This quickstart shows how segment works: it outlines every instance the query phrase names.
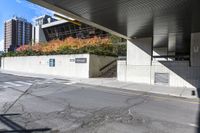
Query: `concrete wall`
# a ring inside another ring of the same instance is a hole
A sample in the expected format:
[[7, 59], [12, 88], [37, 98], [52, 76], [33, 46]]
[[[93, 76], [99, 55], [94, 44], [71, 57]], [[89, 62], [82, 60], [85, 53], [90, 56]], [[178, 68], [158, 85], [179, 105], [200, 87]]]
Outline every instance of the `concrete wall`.
[[193, 66], [200, 67], [200, 33], [192, 33], [191, 38], [191, 66]]
[[[191, 53], [191, 57], [192, 65], [191, 67], [189, 61], [153, 61], [151, 60], [151, 56], [153, 53], [151, 48], [152, 44], [151, 38], [145, 38], [143, 39], [137, 39], [134, 41], [127, 41], [128, 48], [127, 51], [127, 62], [125, 61], [118, 61], [118, 80], [138, 83], [155, 84], [155, 73], [162, 73], [169, 74], [169, 81], [168, 85], [170, 86], [177, 87], [198, 88], [200, 87], [200, 68], [199, 64], [200, 60], [200, 55], [197, 51], [199, 50], [194, 51], [197, 53]], [[191, 50], [195, 47], [200, 46], [200, 41], [196, 41], [200, 35], [200, 34], [196, 34], [192, 36], [195, 40], [191, 46]]]
[[141, 38], [143, 39], [139, 39], [129, 40], [127, 42], [127, 64], [126, 69], [127, 67], [126, 76], [126, 81], [133, 81], [139, 83], [145, 83], [150, 84], [150, 67], [151, 63], [152, 45], [152, 38]]
[[159, 61], [154, 61], [153, 63], [152, 61], [151, 71], [152, 75], [151, 76], [151, 84], [154, 84], [154, 77], [156, 72], [159, 73], [168, 73], [169, 75], [169, 86], [180, 87], [195, 88], [199, 88], [200, 86], [200, 67], [190, 67], [189, 65], [189, 61], [177, 61], [167, 62], [163, 61], [157, 62]]
[[[107, 64], [113, 60], [113, 57], [103, 57], [94, 55], [84, 54], [78, 54], [76, 55], [59, 55], [41, 56], [37, 56], [17, 57], [8, 57], [2, 58], [2, 64], [1, 69], [10, 71], [14, 71], [39, 74], [57, 75], [70, 77], [85, 78], [94, 77], [101, 73], [98, 68]], [[49, 59], [55, 59], [55, 67], [49, 67]], [[76, 62], [76, 59], [80, 59], [80, 62]], [[86, 60], [86, 62], [81, 62], [81, 60]], [[99, 60], [101, 60], [101, 64], [100, 65]], [[95, 63], [95, 66], [91, 65]], [[92, 68], [96, 66], [96, 69]]]
[[142, 66], [146, 65], [150, 65], [151, 63], [151, 56], [152, 52], [151, 54], [152, 48], [152, 38], [141, 38], [143, 39], [139, 39], [129, 40], [127, 42], [127, 65], [138, 65], [136, 66], [141, 65], [139, 66], [144, 65]]
[[127, 65], [127, 61], [123, 60], [119, 60], [118, 62], [117, 60], [117, 79], [120, 81], [128, 81], [126, 79]]
[[[189, 62], [182, 61], [164, 62], [153, 61], [152, 64], [152, 66], [138, 66], [128, 65], [124, 62], [126, 61], [118, 61], [118, 80], [120, 81], [140, 83], [152, 84], [153, 86], [155, 83], [155, 73], [168, 73], [169, 75], [169, 86], [178, 87], [195, 88], [199, 88], [200, 86], [200, 67], [191, 67], [189, 66]], [[136, 74], [137, 76], [137, 77], [135, 76]]]
[[[95, 55], [90, 55], [90, 74], [89, 72], [90, 77], [98, 77], [100, 76], [106, 72], [112, 67], [115, 65], [116, 65], [117, 59], [116, 57], [101, 56]], [[104, 69], [100, 71], [100, 69], [107, 65], [110, 64], [108, 67], [107, 67]], [[113, 62], [111, 65], [110, 63], [112, 62]], [[114, 62], [112, 61], [114, 61], [116, 62]]]

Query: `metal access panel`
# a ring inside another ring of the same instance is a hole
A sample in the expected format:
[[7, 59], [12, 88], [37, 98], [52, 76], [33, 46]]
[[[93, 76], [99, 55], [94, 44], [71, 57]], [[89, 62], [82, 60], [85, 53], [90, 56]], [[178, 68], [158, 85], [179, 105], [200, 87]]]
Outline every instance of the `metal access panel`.
[[156, 84], [160, 84], [169, 85], [169, 77], [170, 79], [169, 73], [155, 73], [155, 77], [154, 82]]

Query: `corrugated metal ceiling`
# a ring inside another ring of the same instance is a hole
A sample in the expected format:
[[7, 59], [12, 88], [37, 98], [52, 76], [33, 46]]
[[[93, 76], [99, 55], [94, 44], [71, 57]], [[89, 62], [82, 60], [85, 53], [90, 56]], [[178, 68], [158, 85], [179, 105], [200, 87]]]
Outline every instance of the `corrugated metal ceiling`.
[[166, 38], [169, 34], [184, 34], [184, 37], [189, 37], [191, 32], [200, 31], [200, 18], [197, 13], [200, 12], [200, 0], [41, 0], [63, 9], [77, 15], [87, 19], [93, 22], [103, 26], [119, 33], [129, 37], [141, 37], [154, 36], [159, 43], [161, 39], [166, 40]]

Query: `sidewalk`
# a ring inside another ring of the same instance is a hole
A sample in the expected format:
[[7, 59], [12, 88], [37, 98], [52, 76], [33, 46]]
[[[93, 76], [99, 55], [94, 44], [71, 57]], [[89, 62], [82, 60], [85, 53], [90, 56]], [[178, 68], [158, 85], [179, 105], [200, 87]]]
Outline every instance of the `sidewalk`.
[[[66, 77], [58, 76], [46, 75], [34, 74], [17, 72], [5, 71], [0, 70], [1, 73], [11, 74], [21, 76], [35, 77], [49, 79], [56, 79], [54, 78], [60, 79], [64, 79], [69, 80], [72, 82], [86, 84], [99, 86], [110, 87], [119, 89], [124, 90], [122, 89], [129, 90], [144, 92], [153, 93], [166, 95], [178, 97], [194, 99], [198, 98], [198, 94], [196, 89], [190, 88], [182, 88], [172, 87], [157, 85], [139, 84], [135, 83], [125, 82], [121, 82], [119, 81], [115, 78], [95, 78], [85, 79], [81, 79]], [[195, 91], [195, 95], [193, 97], [192, 92], [193, 91]]]
[[[139, 84], [135, 83], [125, 82], [116, 81], [118, 80], [114, 78], [105, 79], [107, 78], [97, 78], [93, 79], [83, 79], [78, 81], [81, 83], [93, 85], [109, 87], [121, 89], [137, 91], [152, 93], [167, 95], [172, 96], [186, 98], [194, 99], [198, 98], [198, 94], [196, 90], [192, 88], [180, 88], [172, 87], [157, 85]], [[195, 96], [192, 95], [192, 91], [195, 91]]]

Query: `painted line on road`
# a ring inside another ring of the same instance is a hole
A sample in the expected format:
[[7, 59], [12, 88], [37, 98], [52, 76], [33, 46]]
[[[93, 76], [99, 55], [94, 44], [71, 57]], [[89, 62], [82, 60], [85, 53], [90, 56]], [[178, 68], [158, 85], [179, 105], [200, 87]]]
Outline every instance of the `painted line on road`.
[[188, 123], [189, 126], [198, 128], [199, 126], [195, 124], [191, 123]]
[[32, 85], [32, 83], [21, 81], [14, 81], [20, 84], [31, 85]]
[[10, 88], [8, 86], [4, 85], [0, 85], [0, 87], [6, 88]]
[[22, 85], [11, 82], [4, 82], [4, 83], [9, 85], [18, 87], [22, 86]]
[[67, 83], [65, 83], [63, 84], [69, 85], [76, 84], [76, 82], [71, 82]]
[[28, 81], [25, 82], [31, 83], [42, 82], [41, 80], [30, 80]]

